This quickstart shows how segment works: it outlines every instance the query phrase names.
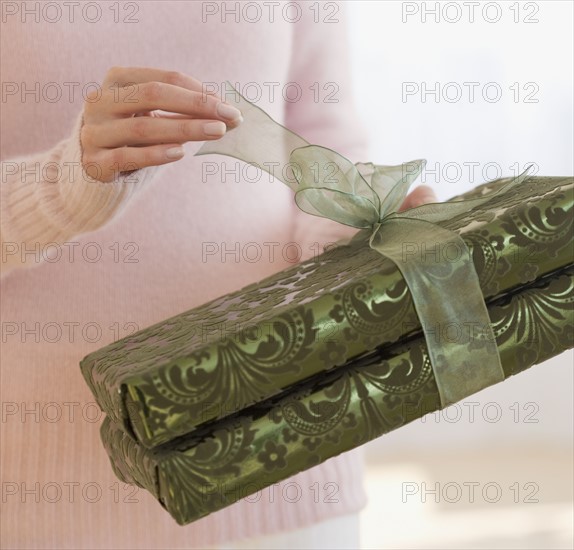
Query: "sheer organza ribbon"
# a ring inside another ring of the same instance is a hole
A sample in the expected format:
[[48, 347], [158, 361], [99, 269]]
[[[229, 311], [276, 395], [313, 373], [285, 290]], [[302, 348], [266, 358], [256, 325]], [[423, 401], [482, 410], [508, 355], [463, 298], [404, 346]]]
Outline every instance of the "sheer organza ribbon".
[[499, 353], [475, 268], [468, 248], [458, 233], [437, 224], [465, 212], [518, 185], [528, 177], [528, 170], [491, 193], [479, 198], [428, 204], [398, 213], [410, 186], [424, 168], [425, 161], [418, 160], [395, 166], [383, 166], [370, 163], [353, 163], [333, 150], [311, 144], [276, 122], [263, 111], [240, 95], [229, 82], [221, 97], [241, 110], [244, 120], [237, 128], [228, 131], [223, 138], [205, 143], [195, 155], [218, 154], [233, 157], [264, 170], [294, 190], [297, 207], [310, 214], [327, 218], [362, 230], [353, 239], [367, 239], [370, 247], [393, 262], [400, 271], [409, 289], [425, 338], [442, 405], [445, 407], [504, 379]]

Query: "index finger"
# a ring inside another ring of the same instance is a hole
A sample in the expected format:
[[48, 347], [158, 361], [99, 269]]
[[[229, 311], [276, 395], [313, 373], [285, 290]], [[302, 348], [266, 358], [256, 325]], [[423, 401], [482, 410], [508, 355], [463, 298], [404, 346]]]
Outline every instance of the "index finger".
[[121, 67], [115, 66], [110, 69], [106, 75], [104, 86], [116, 85], [120, 87], [126, 86], [132, 84], [141, 84], [154, 81], [181, 87], [188, 90], [218, 97], [211, 88], [213, 88], [184, 73], [176, 71], [144, 67]]

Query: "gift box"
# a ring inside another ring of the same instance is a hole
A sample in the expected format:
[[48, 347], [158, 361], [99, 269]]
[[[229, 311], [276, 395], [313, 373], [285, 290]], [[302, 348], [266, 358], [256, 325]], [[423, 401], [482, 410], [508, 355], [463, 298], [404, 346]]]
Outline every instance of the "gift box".
[[[135, 484], [150, 491], [176, 520], [180, 524], [189, 523], [295, 474], [443, 407], [427, 346], [427, 339], [419, 331], [395, 344], [379, 348], [327, 373], [320, 373], [277, 396], [220, 420], [208, 423], [186, 436], [149, 450], [135, 440], [117, 423], [106, 417], [101, 429], [101, 435], [116, 475], [125, 482]], [[572, 263], [489, 302], [490, 325], [495, 336], [505, 379], [574, 346], [574, 267]], [[557, 196], [557, 186], [546, 187], [551, 196]], [[559, 209], [538, 210], [548, 216]], [[449, 336], [438, 334], [439, 339]]]
[[572, 346], [572, 207], [574, 191], [573, 178], [519, 176], [485, 184], [448, 202], [399, 211], [409, 186], [422, 169], [424, 160], [393, 167], [351, 162], [334, 151], [308, 143], [238, 95], [235, 101], [245, 120], [219, 140], [204, 143], [198, 154], [224, 154], [263, 168], [294, 190], [296, 203], [303, 211], [361, 229], [354, 237], [312, 259], [129, 336], [91, 354], [81, 362], [82, 372], [107, 417], [102, 427], [102, 437], [118, 478], [148, 488], [181, 525], [193, 521], [285, 478], [459, 400]]
[[[152, 326], [93, 352], [81, 361], [82, 372], [102, 410], [140, 444], [150, 449], [271, 397], [315, 375], [339, 367], [375, 349], [401, 341], [421, 331], [421, 323], [403, 275], [396, 264], [368, 246], [368, 231], [358, 233], [356, 238], [268, 278]], [[503, 189], [509, 180], [487, 183], [456, 199], [482, 199], [482, 203], [436, 224], [460, 235], [468, 249], [485, 303], [489, 302], [572, 262], [572, 209], [574, 193], [573, 178], [533, 177], [510, 189]], [[406, 240], [401, 243], [404, 258], [423, 257], [439, 267], [459, 258], [462, 251], [451, 243]], [[464, 281], [452, 281], [455, 291]], [[446, 301], [429, 295], [428, 301]]]

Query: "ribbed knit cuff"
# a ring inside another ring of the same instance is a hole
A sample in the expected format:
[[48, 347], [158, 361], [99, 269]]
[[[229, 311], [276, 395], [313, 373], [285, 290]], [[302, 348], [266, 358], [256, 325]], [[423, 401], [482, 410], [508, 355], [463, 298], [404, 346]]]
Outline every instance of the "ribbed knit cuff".
[[45, 186], [42, 195], [42, 206], [50, 211], [50, 216], [66, 234], [76, 234], [97, 229], [121, 212], [126, 207], [133, 195], [144, 189], [151, 180], [159, 167], [149, 167], [120, 175], [112, 182], [104, 183], [90, 177], [82, 167], [82, 150], [80, 140], [80, 134], [83, 123], [83, 115], [77, 118], [71, 137], [66, 143], [62, 151], [63, 162], [70, 163], [63, 168], [58, 190], [50, 186]]
[[[3, 162], [0, 210], [2, 225], [1, 230], [3, 246], [7, 243], [15, 250], [30, 249], [50, 243], [61, 243], [80, 234], [98, 229], [117, 216], [129, 203], [132, 197], [143, 190], [153, 178], [159, 167], [150, 167], [123, 174], [114, 181], [107, 184], [94, 179], [84, 171], [81, 163], [82, 155], [80, 136], [83, 120], [83, 113], [76, 118], [70, 137], [59, 143], [50, 151]], [[8, 257], [2, 267], [4, 275], [13, 267], [22, 267], [24, 261], [19, 253]]]

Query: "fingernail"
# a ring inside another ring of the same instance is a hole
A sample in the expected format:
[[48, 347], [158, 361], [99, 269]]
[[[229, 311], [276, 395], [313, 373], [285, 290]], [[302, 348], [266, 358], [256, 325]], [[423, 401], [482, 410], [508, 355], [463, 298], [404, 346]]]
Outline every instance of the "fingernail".
[[224, 123], [220, 121], [215, 121], [213, 122], [208, 122], [203, 125], [203, 131], [205, 135], [210, 136], [216, 136], [220, 137], [224, 135], [226, 131], [226, 127]]
[[218, 115], [225, 119], [230, 121], [234, 121], [242, 116], [240, 111], [236, 108], [228, 104], [222, 102], [218, 104], [217, 111]]
[[239, 118], [232, 121], [228, 122], [228, 126], [232, 128], [234, 128], [244, 121], [242, 114]]
[[166, 157], [172, 159], [178, 158], [183, 156], [184, 155], [184, 151], [183, 147], [172, 147], [174, 148], [167, 149], [166, 152]]

